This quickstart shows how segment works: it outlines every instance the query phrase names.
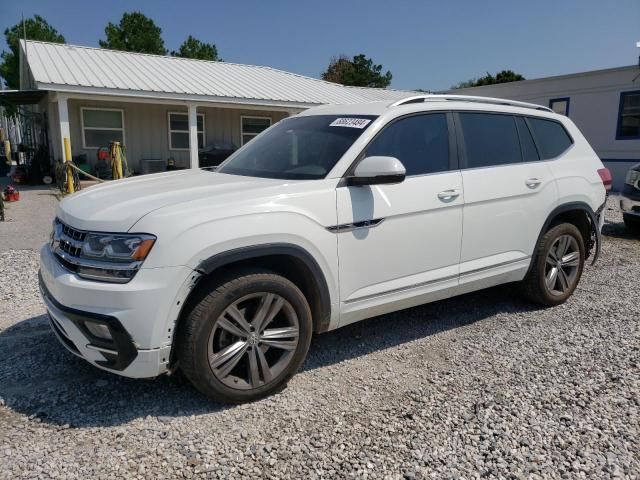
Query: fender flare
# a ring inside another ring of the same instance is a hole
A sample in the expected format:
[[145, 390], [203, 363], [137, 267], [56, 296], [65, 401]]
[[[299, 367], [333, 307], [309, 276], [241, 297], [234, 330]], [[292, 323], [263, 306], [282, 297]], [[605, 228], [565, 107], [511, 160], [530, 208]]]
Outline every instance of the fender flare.
[[553, 209], [549, 214], [539, 234], [536, 245], [538, 245], [542, 237], [549, 227], [552, 221], [559, 215], [565, 212], [579, 210], [584, 211], [588, 216], [590, 221], [591, 233], [593, 237], [595, 250], [590, 264], [594, 266], [600, 254], [602, 241], [599, 226], [599, 220], [605, 205], [606, 201], [594, 212], [592, 208], [585, 202], [578, 201], [576, 202], [571, 202], [560, 205]]
[[314, 319], [314, 330], [321, 332], [328, 330], [331, 317], [331, 303], [328, 285], [324, 273], [315, 258], [305, 249], [295, 244], [283, 243], [272, 243], [242, 247], [222, 252], [200, 261], [195, 270], [207, 275], [224, 266], [241, 261], [276, 255], [292, 257], [302, 262], [312, 273], [319, 294], [320, 312], [319, 318]]

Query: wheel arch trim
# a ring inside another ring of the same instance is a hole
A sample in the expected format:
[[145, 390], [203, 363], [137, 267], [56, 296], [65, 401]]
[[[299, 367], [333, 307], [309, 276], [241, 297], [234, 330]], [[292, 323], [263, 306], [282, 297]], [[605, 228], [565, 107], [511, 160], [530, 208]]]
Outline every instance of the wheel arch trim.
[[599, 227], [599, 217], [602, 213], [606, 202], [601, 205], [595, 213], [588, 203], [581, 201], [575, 201], [562, 204], [554, 208], [548, 215], [540, 231], [536, 244], [538, 245], [543, 235], [549, 228], [554, 219], [563, 213], [577, 210], [585, 212], [589, 216], [591, 232], [595, 239], [595, 243], [594, 244], [595, 250], [592, 258], [591, 265], [594, 265], [599, 257], [601, 248], [601, 233]]
[[318, 291], [321, 314], [319, 319], [314, 319], [314, 329], [319, 332], [328, 330], [331, 318], [331, 299], [325, 274], [314, 256], [305, 249], [298, 245], [287, 243], [270, 243], [258, 245], [241, 247], [216, 254], [200, 261], [195, 270], [203, 274], [208, 275], [220, 268], [242, 261], [272, 256], [290, 256], [301, 262], [313, 273], [313, 279]]

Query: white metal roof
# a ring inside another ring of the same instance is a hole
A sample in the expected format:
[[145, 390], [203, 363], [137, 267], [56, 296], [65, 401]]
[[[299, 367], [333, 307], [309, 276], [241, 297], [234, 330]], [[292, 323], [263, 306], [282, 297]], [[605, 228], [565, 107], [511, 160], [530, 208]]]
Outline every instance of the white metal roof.
[[64, 44], [30, 41], [21, 41], [21, 50], [36, 88], [65, 92], [74, 92], [181, 99], [185, 100], [306, 107], [324, 104], [348, 104], [384, 100], [398, 100], [415, 94], [416, 92], [355, 87], [349, 87], [267, 67], [125, 52]]

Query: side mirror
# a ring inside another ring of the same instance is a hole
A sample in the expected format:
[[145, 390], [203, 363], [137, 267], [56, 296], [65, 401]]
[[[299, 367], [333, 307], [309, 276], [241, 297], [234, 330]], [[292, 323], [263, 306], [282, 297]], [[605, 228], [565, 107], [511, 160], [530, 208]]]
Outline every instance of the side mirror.
[[376, 185], [379, 184], [393, 184], [400, 183], [405, 179], [406, 173], [406, 169], [397, 158], [388, 156], [371, 156], [363, 159], [356, 167], [352, 176], [347, 178], [347, 184], [351, 186]]

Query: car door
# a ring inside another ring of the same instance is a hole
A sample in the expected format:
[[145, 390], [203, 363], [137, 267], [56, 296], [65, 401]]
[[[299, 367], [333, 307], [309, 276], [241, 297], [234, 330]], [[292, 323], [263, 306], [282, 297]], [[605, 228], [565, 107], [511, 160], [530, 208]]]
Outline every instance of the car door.
[[457, 167], [457, 154], [451, 113], [439, 112], [402, 117], [387, 125], [371, 142], [358, 159], [376, 155], [397, 157], [406, 168], [407, 176], [402, 183], [392, 185], [342, 186], [337, 189], [337, 215], [339, 224], [337, 230], [342, 325], [364, 318], [415, 305], [444, 296], [457, 286], [458, 267], [462, 232], [462, 211], [464, 199], [461, 174]]
[[461, 252], [460, 283], [463, 291], [465, 284], [473, 285], [484, 278], [491, 279], [486, 285], [521, 279], [526, 272], [540, 228], [557, 198], [557, 189], [548, 163], [539, 160], [537, 149], [524, 117], [505, 114], [477, 112], [458, 112], [455, 116], [461, 154], [462, 177], [465, 194], [463, 229], [464, 233]]

